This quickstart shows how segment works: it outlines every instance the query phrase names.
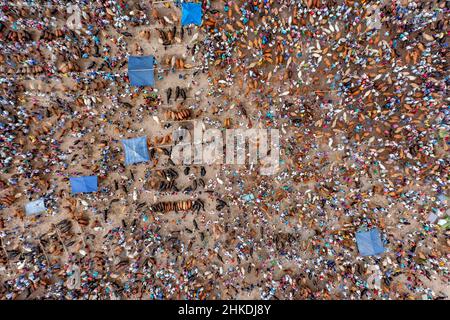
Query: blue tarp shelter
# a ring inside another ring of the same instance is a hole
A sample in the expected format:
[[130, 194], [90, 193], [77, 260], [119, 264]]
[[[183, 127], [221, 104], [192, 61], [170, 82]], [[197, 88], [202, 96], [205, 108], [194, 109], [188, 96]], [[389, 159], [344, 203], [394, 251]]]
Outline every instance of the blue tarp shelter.
[[151, 56], [129, 56], [128, 61], [128, 76], [130, 80], [131, 85], [139, 87], [148, 86], [154, 86], [154, 57], [150, 55]]
[[46, 210], [44, 199], [40, 199], [27, 203], [25, 206], [25, 211], [27, 216], [38, 214]]
[[80, 193], [85, 193], [94, 192], [98, 191], [98, 181], [97, 176], [83, 176], [81, 177], [70, 177], [70, 181], [72, 192], [73, 194]]
[[362, 256], [366, 256], [379, 255], [385, 251], [381, 238], [380, 233], [377, 229], [374, 228], [366, 232], [356, 232], [356, 238], [358, 249], [361, 255]]
[[124, 147], [125, 153], [125, 165], [128, 165], [141, 162], [145, 162], [150, 160], [148, 151], [147, 142], [147, 137], [146, 136], [129, 139], [121, 140]]
[[181, 22], [182, 26], [184, 26], [192, 24], [199, 25], [199, 27], [202, 23], [202, 7], [201, 3], [182, 3], [182, 13]]
[[244, 201], [248, 202], [253, 200], [255, 199], [254, 195], [250, 193], [251, 194], [246, 194], [241, 197]]

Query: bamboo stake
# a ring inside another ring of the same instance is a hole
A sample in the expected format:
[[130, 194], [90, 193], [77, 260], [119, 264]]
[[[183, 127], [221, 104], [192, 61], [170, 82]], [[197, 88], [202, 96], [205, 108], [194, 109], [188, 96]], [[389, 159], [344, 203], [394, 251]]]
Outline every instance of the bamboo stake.
[[[7, 78], [7, 80], [20, 81], [40, 81], [44, 79], [51, 79], [60, 76], [64, 76], [68, 77], [74, 75], [87, 75], [91, 72], [79, 72], [63, 73], [59, 72], [48, 76], [43, 74], [36, 76], [40, 78], [30, 75], [26, 76], [16, 76]], [[182, 68], [160, 68], [148, 69], [151, 70], [157, 70], [157, 73], [162, 73], [168, 71], [183, 71], [187, 74], [201, 70], [201, 66], [196, 66], [188, 69]], [[96, 75], [106, 74], [110, 73], [116, 75], [114, 76], [119, 76], [123, 75], [128, 74], [128, 71], [124, 71], [113, 73], [115, 72], [99, 71], [91, 71], [97, 73]]]
[[169, 3], [173, 3], [176, 1], [172, 0], [161, 0], [159, 1], [154, 1], [150, 3], [153, 4], [158, 4]]
[[49, 268], [51, 264], [49, 259], [47, 255], [43, 245], [40, 239], [39, 238], [38, 242], [41, 249], [42, 250], [45, 257], [49, 266]]
[[79, 231], [80, 229], [82, 244], [83, 242], [84, 247], [86, 247], [85, 236], [84, 230], [83, 229], [76, 219], [74, 220], [76, 221]]
[[11, 262], [10, 262], [6, 248], [5, 249], [3, 241], [0, 237], [0, 240], [1, 246], [6, 256], [6, 259], [11, 270], [13, 269], [12, 266]]
[[61, 243], [65, 251], [68, 256], [70, 255], [63, 241], [58, 228], [55, 225], [55, 230], [59, 240]]

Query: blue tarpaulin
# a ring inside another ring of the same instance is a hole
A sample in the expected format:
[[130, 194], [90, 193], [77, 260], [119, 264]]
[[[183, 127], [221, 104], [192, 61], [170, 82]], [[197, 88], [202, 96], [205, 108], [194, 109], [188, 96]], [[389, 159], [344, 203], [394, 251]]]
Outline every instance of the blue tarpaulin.
[[38, 214], [46, 210], [44, 199], [39, 199], [28, 203], [25, 205], [25, 209], [26, 215], [33, 215]]
[[131, 85], [139, 87], [146, 86], [154, 86], [154, 57], [150, 55], [151, 56], [129, 56], [128, 61], [128, 76], [130, 80]]
[[241, 197], [244, 201], [248, 202], [254, 200], [255, 198], [253, 194], [246, 194]]
[[97, 176], [83, 176], [81, 177], [72, 177], [71, 176], [70, 181], [72, 192], [73, 194], [80, 193], [96, 192], [98, 189], [98, 183]]
[[201, 3], [182, 3], [182, 15], [181, 22], [182, 26], [184, 26], [192, 24], [199, 25], [199, 27], [202, 23], [202, 7]]
[[145, 162], [150, 160], [148, 151], [147, 142], [147, 137], [145, 136], [143, 137], [139, 137], [131, 139], [123, 140], [122, 139], [122, 143], [124, 147], [125, 153], [125, 165], [128, 165], [141, 162]]
[[358, 249], [361, 255], [362, 256], [366, 256], [379, 255], [385, 251], [381, 238], [380, 233], [377, 229], [372, 229], [366, 232], [356, 232], [356, 238]]

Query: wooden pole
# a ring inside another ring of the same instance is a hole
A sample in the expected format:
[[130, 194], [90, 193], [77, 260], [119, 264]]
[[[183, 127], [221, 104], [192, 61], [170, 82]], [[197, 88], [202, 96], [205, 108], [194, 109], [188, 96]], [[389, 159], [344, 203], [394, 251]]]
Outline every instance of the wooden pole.
[[68, 256], [70, 255], [63, 241], [58, 228], [55, 225], [55, 230], [59, 240], [61, 243], [65, 251]]
[[76, 220], [78, 228], [79, 228], [81, 235], [81, 239], [84, 246], [85, 247], [86, 247], [85, 236], [84, 231], [81, 226], [78, 222], [77, 220]]
[[38, 242], [41, 249], [42, 250], [45, 257], [47, 261], [49, 268], [51, 264], [49, 259], [47, 255], [43, 245], [40, 239], [39, 238]]
[[1, 246], [6, 256], [6, 259], [11, 270], [13, 269], [12, 266], [11, 262], [10, 262], [6, 248], [5, 249], [3, 241], [0, 237], [0, 240]]
[[159, 4], [168, 3], [172, 3], [175, 1], [173, 0], [162, 0], [158, 1], [154, 1], [150, 4]]

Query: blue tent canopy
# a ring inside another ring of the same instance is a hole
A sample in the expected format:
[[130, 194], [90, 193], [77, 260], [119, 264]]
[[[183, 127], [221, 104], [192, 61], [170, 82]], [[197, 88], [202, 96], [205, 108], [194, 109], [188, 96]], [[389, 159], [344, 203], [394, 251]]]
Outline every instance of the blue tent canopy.
[[128, 61], [128, 76], [130, 80], [131, 85], [139, 87], [146, 86], [154, 86], [154, 57], [150, 55], [151, 56], [129, 56]]
[[199, 27], [202, 23], [202, 7], [201, 3], [182, 3], [182, 15], [181, 22], [182, 26], [184, 26], [192, 24], [199, 25]]
[[148, 151], [147, 142], [147, 137], [146, 136], [129, 139], [121, 140], [124, 147], [125, 153], [125, 165], [128, 165], [141, 162], [145, 162], [150, 160]]
[[241, 197], [244, 201], [248, 202], [254, 200], [255, 198], [253, 194], [251, 192], [250, 194], [246, 194]]
[[44, 199], [40, 199], [27, 203], [25, 206], [25, 211], [27, 216], [38, 214], [46, 210]]
[[366, 232], [356, 232], [356, 238], [358, 249], [361, 255], [362, 256], [366, 256], [379, 255], [385, 251], [381, 238], [380, 233], [377, 229], [374, 228]]
[[98, 191], [98, 181], [97, 176], [83, 176], [81, 177], [70, 177], [70, 181], [72, 192], [73, 194], [80, 193], [85, 193], [94, 192]]

